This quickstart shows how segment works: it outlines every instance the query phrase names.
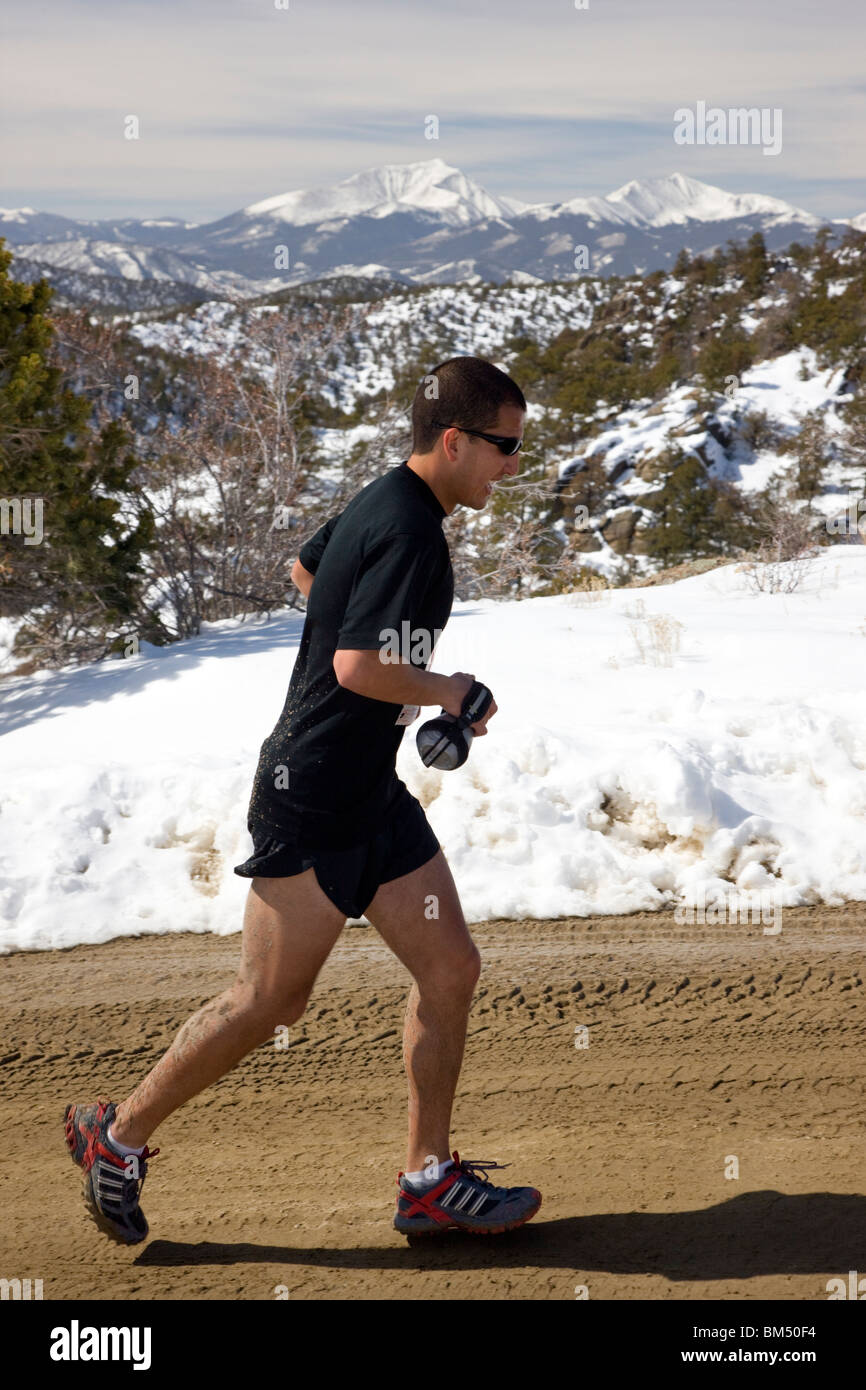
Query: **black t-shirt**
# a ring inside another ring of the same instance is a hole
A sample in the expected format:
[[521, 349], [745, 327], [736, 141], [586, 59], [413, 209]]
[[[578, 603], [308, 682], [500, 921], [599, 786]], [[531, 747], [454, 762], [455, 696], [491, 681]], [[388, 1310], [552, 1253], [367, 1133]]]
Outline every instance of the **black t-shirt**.
[[339, 686], [332, 664], [336, 649], [389, 649], [422, 669], [430, 664], [438, 637], [448, 621], [453, 599], [453, 574], [442, 522], [446, 513], [428, 484], [404, 461], [361, 489], [340, 514], [328, 520], [299, 550], [300, 563], [314, 575], [302, 635], [284, 707], [276, 726], [262, 746], [249, 807], [249, 825], [257, 822], [301, 849], [347, 848], [372, 837], [380, 829], [403, 786], [394, 769], [405, 726], [417, 716], [420, 708], [368, 698]]

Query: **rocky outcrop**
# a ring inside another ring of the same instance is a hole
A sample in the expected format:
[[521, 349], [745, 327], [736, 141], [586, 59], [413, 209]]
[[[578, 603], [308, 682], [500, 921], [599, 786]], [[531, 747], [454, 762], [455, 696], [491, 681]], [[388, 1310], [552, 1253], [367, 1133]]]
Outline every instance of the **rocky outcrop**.
[[601, 527], [601, 532], [605, 540], [616, 553], [625, 554], [629, 551], [637, 522], [641, 514], [638, 508], [625, 507], [611, 513]]

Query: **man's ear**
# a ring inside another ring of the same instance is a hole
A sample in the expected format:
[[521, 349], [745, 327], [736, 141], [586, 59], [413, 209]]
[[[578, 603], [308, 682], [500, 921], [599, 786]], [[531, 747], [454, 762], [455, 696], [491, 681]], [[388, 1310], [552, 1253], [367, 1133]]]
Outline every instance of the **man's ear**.
[[460, 431], [454, 427], [449, 427], [449, 429], [442, 432], [440, 438], [447, 457], [452, 461], [456, 456], [457, 443]]

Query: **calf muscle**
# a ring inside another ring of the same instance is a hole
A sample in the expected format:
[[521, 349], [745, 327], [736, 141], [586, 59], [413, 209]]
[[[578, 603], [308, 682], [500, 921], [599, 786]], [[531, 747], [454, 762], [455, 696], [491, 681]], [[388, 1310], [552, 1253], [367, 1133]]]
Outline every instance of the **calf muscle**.
[[254, 1048], [273, 1037], [276, 1026], [294, 1023], [302, 1014], [317, 977], [346, 920], [320, 890], [313, 869], [287, 879], [256, 879], [251, 886], [245, 910], [241, 958], [235, 983], [192, 1015], [180, 1030], [167, 1052], [129, 1097], [118, 1106], [112, 1134], [120, 1141], [136, 1148], [144, 1144], [162, 1120], [231, 1069]]

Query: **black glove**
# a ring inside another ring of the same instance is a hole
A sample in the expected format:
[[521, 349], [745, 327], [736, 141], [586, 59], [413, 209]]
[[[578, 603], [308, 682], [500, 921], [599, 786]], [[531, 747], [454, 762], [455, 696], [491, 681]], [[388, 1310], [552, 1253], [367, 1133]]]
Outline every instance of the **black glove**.
[[440, 716], [425, 722], [417, 731], [416, 742], [423, 765], [443, 770], [453, 770], [463, 765], [468, 756], [474, 734], [469, 726], [483, 719], [493, 699], [491, 691], [479, 682], [474, 681], [462, 703], [460, 716], [456, 717], [441, 709]]

